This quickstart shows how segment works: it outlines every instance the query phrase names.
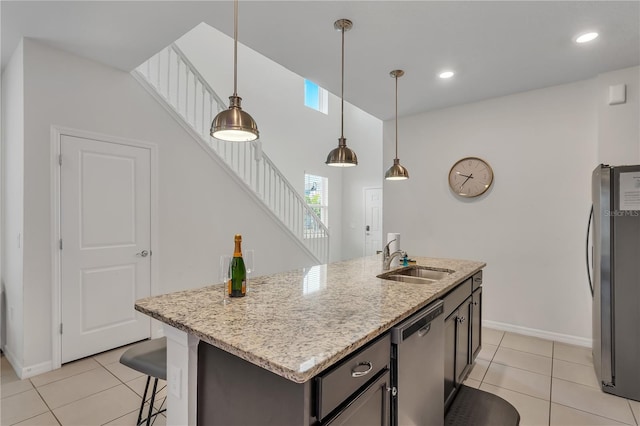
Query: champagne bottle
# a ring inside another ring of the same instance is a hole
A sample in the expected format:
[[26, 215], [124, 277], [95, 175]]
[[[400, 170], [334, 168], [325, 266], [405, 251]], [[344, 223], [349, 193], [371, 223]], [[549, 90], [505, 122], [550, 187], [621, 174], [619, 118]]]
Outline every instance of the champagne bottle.
[[228, 292], [230, 297], [244, 297], [246, 293], [246, 270], [243, 258], [242, 257], [241, 246], [242, 238], [240, 234], [236, 234], [234, 239], [235, 241], [235, 247], [233, 257], [230, 263], [230, 278], [228, 284]]

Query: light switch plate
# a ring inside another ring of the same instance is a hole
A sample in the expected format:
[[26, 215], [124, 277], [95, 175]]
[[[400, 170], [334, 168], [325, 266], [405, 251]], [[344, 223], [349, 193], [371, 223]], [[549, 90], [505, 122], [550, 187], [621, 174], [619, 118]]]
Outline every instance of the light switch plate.
[[622, 104], [626, 103], [626, 85], [624, 84], [615, 85], [609, 86], [609, 105], [613, 105]]

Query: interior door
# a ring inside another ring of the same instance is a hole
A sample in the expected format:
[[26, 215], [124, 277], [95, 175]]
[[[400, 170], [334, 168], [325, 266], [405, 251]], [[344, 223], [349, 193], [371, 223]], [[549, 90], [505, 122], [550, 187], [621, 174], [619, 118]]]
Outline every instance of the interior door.
[[134, 300], [150, 296], [151, 279], [150, 226], [150, 188], [151, 182], [150, 165], [151, 151], [146, 148], [77, 137], [62, 135], [60, 140], [61, 158], [60, 186], [61, 272], [61, 291], [62, 347], [61, 362], [67, 362], [150, 337], [150, 318], [134, 310]]
[[375, 255], [377, 250], [382, 250], [382, 188], [368, 188], [364, 190], [365, 194], [365, 241], [364, 256]]

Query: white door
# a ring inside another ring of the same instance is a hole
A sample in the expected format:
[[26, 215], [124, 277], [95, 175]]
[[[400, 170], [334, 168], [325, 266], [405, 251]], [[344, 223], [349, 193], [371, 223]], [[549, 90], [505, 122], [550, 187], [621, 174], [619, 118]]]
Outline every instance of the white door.
[[149, 296], [151, 283], [150, 228], [150, 160], [151, 154], [149, 149], [121, 144], [64, 135], [60, 138], [62, 166], [60, 174], [61, 286], [62, 350], [61, 359], [63, 363], [150, 337], [150, 318], [134, 310], [134, 300]]
[[365, 194], [365, 256], [376, 254], [376, 251], [382, 250], [382, 188], [368, 188], [364, 190]]

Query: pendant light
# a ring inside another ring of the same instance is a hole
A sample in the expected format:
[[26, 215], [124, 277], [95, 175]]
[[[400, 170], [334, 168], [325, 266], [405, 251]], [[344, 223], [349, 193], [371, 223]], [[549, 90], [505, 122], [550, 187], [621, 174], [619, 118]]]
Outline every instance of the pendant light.
[[217, 139], [234, 142], [240, 142], [253, 141], [259, 137], [259, 133], [256, 122], [248, 113], [242, 110], [241, 105], [242, 98], [237, 95], [237, 51], [238, 29], [238, 0], [234, 0], [234, 90], [233, 95], [229, 97], [229, 109], [221, 112], [213, 119], [210, 132], [211, 136]]
[[356, 166], [358, 162], [357, 157], [355, 152], [346, 146], [346, 138], [344, 138], [344, 65], [344, 33], [352, 28], [353, 25], [351, 21], [347, 19], [342, 19], [335, 21], [334, 28], [342, 33], [342, 55], [341, 108], [341, 136], [339, 139], [338, 147], [332, 150], [327, 157], [326, 164], [330, 166], [341, 167], [349, 167]]
[[395, 123], [396, 127], [395, 132], [395, 157], [392, 166], [385, 172], [385, 180], [405, 180], [409, 178], [409, 175], [407, 169], [401, 165], [398, 156], [398, 85], [398, 78], [404, 75], [404, 70], [395, 70], [390, 72], [390, 76], [395, 79]]

